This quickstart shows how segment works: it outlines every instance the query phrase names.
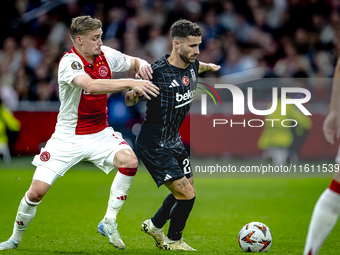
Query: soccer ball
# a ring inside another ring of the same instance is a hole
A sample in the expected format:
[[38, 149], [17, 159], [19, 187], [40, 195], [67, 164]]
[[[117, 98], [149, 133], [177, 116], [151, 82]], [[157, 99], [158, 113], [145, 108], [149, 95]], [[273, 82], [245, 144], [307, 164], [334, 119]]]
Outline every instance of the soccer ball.
[[264, 252], [268, 251], [272, 244], [272, 235], [270, 230], [265, 224], [258, 222], [252, 222], [247, 224], [241, 229], [239, 233], [238, 240], [240, 246], [243, 251], [248, 252]]

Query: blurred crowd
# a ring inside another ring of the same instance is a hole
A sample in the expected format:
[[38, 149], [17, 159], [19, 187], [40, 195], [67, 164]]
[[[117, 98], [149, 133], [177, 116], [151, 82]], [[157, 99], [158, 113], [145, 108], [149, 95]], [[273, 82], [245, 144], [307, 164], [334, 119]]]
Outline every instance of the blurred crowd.
[[[72, 43], [69, 37], [69, 26], [72, 18], [81, 15], [90, 15], [103, 21], [103, 40], [105, 44], [132, 56], [136, 56], [145, 59], [151, 63], [171, 51], [171, 42], [169, 36], [169, 29], [173, 22], [181, 18], [188, 19], [199, 24], [204, 30], [199, 61], [221, 64], [221, 68], [218, 74], [207, 75], [228, 75], [260, 67], [265, 69], [268, 77], [328, 78], [332, 76], [340, 48], [340, 0], [217, 0], [213, 1], [197, 0], [128, 0], [124, 1], [58, 0], [15, 0], [2, 3], [5, 14], [0, 17], [3, 32], [0, 36], [0, 92], [4, 102], [10, 109], [15, 110], [21, 100], [36, 101], [58, 101], [57, 69], [59, 60], [63, 53], [70, 50]], [[318, 83], [317, 88], [313, 88], [321, 101], [329, 102], [329, 85]], [[116, 78], [133, 77], [132, 73], [116, 74]], [[59, 3], [53, 7], [50, 2]]]

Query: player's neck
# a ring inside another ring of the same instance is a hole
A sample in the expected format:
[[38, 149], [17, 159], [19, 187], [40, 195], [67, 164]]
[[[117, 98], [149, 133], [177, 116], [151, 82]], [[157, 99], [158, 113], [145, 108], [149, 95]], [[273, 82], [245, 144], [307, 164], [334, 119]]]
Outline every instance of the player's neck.
[[169, 63], [174, 66], [180, 68], [185, 69], [189, 64], [184, 62], [179, 56], [178, 54], [177, 54], [173, 51], [167, 60], [168, 60]]
[[93, 64], [94, 58], [94, 56], [93, 55], [89, 55], [83, 52], [80, 47], [79, 47], [75, 45], [74, 44], [74, 48], [78, 54], [82, 56], [88, 63]]

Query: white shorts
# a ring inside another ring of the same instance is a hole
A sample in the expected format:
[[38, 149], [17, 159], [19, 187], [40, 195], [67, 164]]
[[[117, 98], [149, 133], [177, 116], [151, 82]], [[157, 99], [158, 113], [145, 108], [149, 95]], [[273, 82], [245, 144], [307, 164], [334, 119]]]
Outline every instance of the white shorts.
[[33, 178], [33, 180], [43, 181], [51, 186], [60, 176], [51, 170], [47, 168], [40, 166], [38, 166], [35, 171]]
[[128, 149], [132, 150], [128, 143], [124, 140], [119, 132], [115, 132], [111, 127], [108, 127], [97, 133], [86, 135], [74, 135], [62, 133], [54, 133], [47, 143], [45, 147], [41, 149], [40, 154], [34, 157], [32, 164], [36, 166], [42, 166], [51, 170], [61, 177], [67, 172], [67, 170], [81, 161], [87, 161], [91, 162], [106, 173], [108, 173], [115, 168], [113, 164], [115, 154], [122, 149]]

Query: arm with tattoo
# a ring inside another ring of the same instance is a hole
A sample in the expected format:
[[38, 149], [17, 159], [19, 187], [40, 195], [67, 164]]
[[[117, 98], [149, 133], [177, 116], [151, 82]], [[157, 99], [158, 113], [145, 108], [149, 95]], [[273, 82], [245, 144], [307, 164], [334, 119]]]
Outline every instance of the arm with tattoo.
[[217, 65], [210, 63], [206, 64], [208, 63], [199, 62], [199, 68], [198, 72], [199, 74], [206, 71], [218, 71], [221, 67], [218, 65]]

